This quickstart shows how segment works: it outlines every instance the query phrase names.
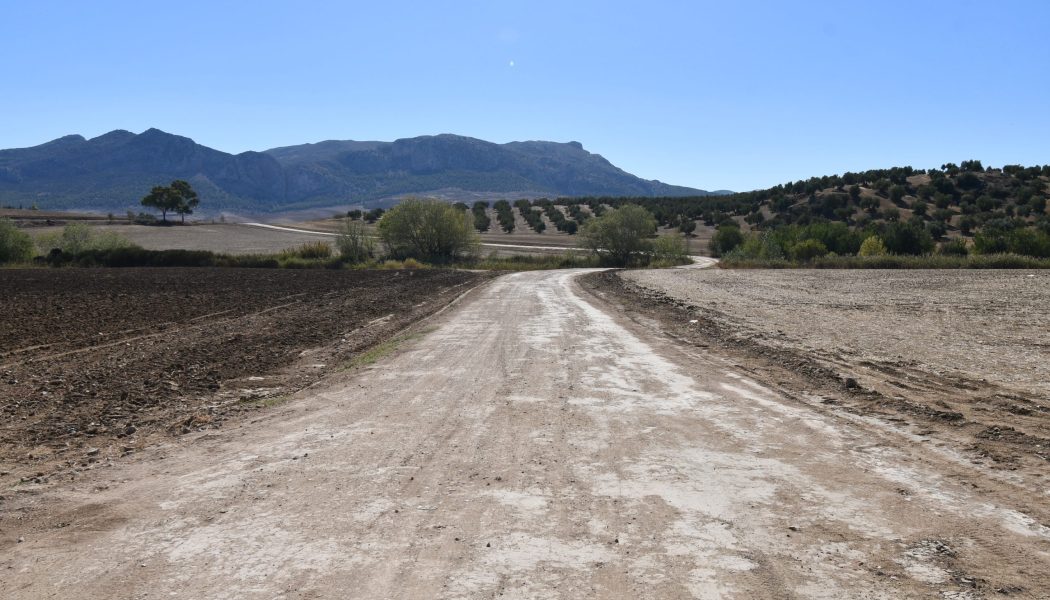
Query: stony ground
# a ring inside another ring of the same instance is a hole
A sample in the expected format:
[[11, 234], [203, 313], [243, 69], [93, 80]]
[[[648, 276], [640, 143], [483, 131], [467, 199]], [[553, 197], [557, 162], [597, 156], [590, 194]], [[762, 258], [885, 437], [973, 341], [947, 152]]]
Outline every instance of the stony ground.
[[686, 271], [635, 271], [613, 276], [647, 307], [663, 306], [664, 328], [697, 344], [712, 344], [734, 353], [742, 363], [757, 369], [769, 369], [765, 379], [804, 375], [800, 389], [827, 384], [838, 392], [829, 401], [855, 413], [874, 415], [933, 440], [951, 444], [972, 458], [1037, 486], [1050, 487], [1050, 273], [1043, 271], [999, 271], [741, 270], [711, 269]]
[[705, 347], [674, 337], [659, 315], [634, 309], [610, 288], [581, 289], [578, 271], [509, 274], [477, 288], [383, 358], [331, 376], [253, 419], [173, 439], [62, 484], [28, 483], [5, 490], [0, 510], [0, 598], [143, 598], [172, 594], [189, 598], [642, 598], [1046, 598], [1050, 590], [1050, 531], [1043, 486], [979, 462], [946, 443], [926, 438], [872, 416], [841, 410], [834, 392], [796, 393], [789, 375], [767, 384], [767, 371], [714, 341]]

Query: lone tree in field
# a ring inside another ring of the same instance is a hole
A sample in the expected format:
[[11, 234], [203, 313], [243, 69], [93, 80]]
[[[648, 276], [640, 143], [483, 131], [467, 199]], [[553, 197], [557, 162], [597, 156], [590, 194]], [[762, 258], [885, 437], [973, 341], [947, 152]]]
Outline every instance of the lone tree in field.
[[183, 180], [175, 180], [168, 186], [155, 186], [148, 195], [141, 200], [141, 205], [162, 211], [162, 221], [166, 223], [166, 213], [173, 212], [180, 214], [184, 223], [186, 214], [192, 214], [193, 210], [199, 203], [199, 198], [197, 192], [193, 190], [189, 183]]
[[627, 204], [615, 209], [606, 211], [602, 216], [589, 219], [584, 225], [580, 234], [580, 244], [598, 255], [602, 261], [615, 266], [625, 267], [636, 261], [647, 261], [652, 246], [649, 238], [657, 232], [657, 221], [646, 209], [636, 205]]
[[424, 261], [443, 263], [467, 257], [476, 253], [479, 245], [479, 238], [474, 229], [472, 214], [440, 201], [409, 198], [385, 213], [379, 222], [378, 231], [389, 255], [397, 259], [413, 258]]

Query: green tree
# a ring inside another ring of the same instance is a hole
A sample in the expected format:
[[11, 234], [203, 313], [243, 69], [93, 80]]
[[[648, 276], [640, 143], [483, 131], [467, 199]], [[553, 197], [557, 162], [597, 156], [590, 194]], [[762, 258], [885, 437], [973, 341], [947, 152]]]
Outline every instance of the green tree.
[[580, 244], [598, 255], [603, 261], [616, 266], [624, 267], [646, 258], [651, 249], [651, 244], [648, 238], [656, 233], [657, 225], [655, 218], [644, 208], [630, 203], [617, 208], [605, 211], [602, 215], [588, 220], [584, 225], [580, 234]]
[[444, 202], [409, 198], [385, 213], [378, 226], [379, 234], [391, 256], [398, 259], [412, 258], [432, 262], [447, 262], [468, 257], [476, 254], [480, 240], [474, 228], [471, 211], [462, 211]]
[[189, 183], [183, 180], [175, 180], [168, 186], [156, 186], [152, 188], [151, 192], [141, 199], [141, 205], [162, 211], [162, 220], [165, 224], [167, 212], [174, 212], [180, 214], [184, 223], [186, 214], [192, 214], [193, 210], [199, 203], [199, 196], [192, 188]]
[[900, 217], [900, 211], [895, 207], [888, 207], [884, 209], [883, 208], [882, 213], [883, 219], [887, 221], [894, 222], [898, 221]]
[[178, 199], [178, 203], [174, 211], [181, 216], [183, 224], [185, 221], [185, 215], [193, 213], [193, 209], [199, 205], [199, 195], [192, 188], [188, 182], [183, 180], [176, 180], [169, 186]]
[[888, 224], [882, 234], [883, 241], [890, 253], [900, 255], [918, 255], [927, 254], [932, 251], [934, 244], [931, 234], [924, 228], [908, 223], [895, 222]]
[[33, 240], [28, 234], [18, 228], [10, 219], [0, 219], [0, 264], [8, 262], [25, 262], [33, 257]]
[[172, 192], [171, 188], [167, 186], [155, 186], [148, 195], [142, 198], [141, 204], [146, 207], [153, 208], [162, 212], [162, 219], [166, 224], [166, 213], [173, 211], [177, 208], [177, 199]]
[[895, 204], [900, 205], [903, 201], [905, 194], [906, 190], [903, 186], [899, 185], [895, 185], [890, 188], [889, 192], [890, 200]]
[[734, 224], [725, 223], [719, 226], [716, 231], [709, 244], [712, 253], [717, 256], [721, 256], [733, 250], [739, 246], [744, 242], [744, 237], [739, 227]]
[[380, 208], [375, 208], [364, 214], [364, 220], [368, 223], [374, 223], [382, 217], [385, 213], [384, 209]]

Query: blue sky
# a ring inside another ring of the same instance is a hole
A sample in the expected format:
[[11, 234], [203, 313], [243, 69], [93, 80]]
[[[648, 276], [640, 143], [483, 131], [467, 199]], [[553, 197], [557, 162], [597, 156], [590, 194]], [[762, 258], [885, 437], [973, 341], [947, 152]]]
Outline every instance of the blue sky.
[[708, 189], [754, 189], [811, 176], [898, 165], [928, 167], [975, 157], [991, 164], [1050, 164], [1050, 1], [777, 2], [592, 2], [588, 1], [382, 2], [65, 2], [0, 0], [0, 56], [4, 56], [0, 100], [0, 148], [30, 146], [73, 132], [90, 137], [118, 128], [138, 132], [154, 126], [230, 153], [329, 139], [382, 140], [449, 132], [500, 142], [530, 139], [578, 142], [628, 171], [647, 178]]

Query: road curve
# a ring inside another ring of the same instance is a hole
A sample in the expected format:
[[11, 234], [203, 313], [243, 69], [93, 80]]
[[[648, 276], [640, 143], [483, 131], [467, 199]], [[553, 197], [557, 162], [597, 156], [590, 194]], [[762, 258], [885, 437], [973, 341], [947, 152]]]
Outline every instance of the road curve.
[[[249, 222], [239, 224], [246, 226], [298, 233], [309, 234], [330, 237], [337, 237], [341, 234], [330, 232], [326, 232], [260, 223]], [[486, 247], [523, 249], [568, 251], [576, 249], [574, 246], [551, 246], [539, 245], [481, 242], [480, 245]]]
[[960, 468], [946, 451], [930, 449], [870, 422], [826, 413], [817, 402], [794, 401], [756, 383], [717, 356], [686, 348], [622, 317], [577, 287], [575, 270], [506, 275], [474, 291], [392, 355], [324, 381], [252, 423], [184, 440], [95, 476], [52, 504], [57, 519], [76, 524], [31, 534], [0, 559], [0, 598], [495, 598], [976, 598], [979, 587], [1018, 590], [1013, 597], [1035, 597], [1049, 589], [1050, 531], [1012, 507], [987, 502], [972, 484], [950, 475]]

